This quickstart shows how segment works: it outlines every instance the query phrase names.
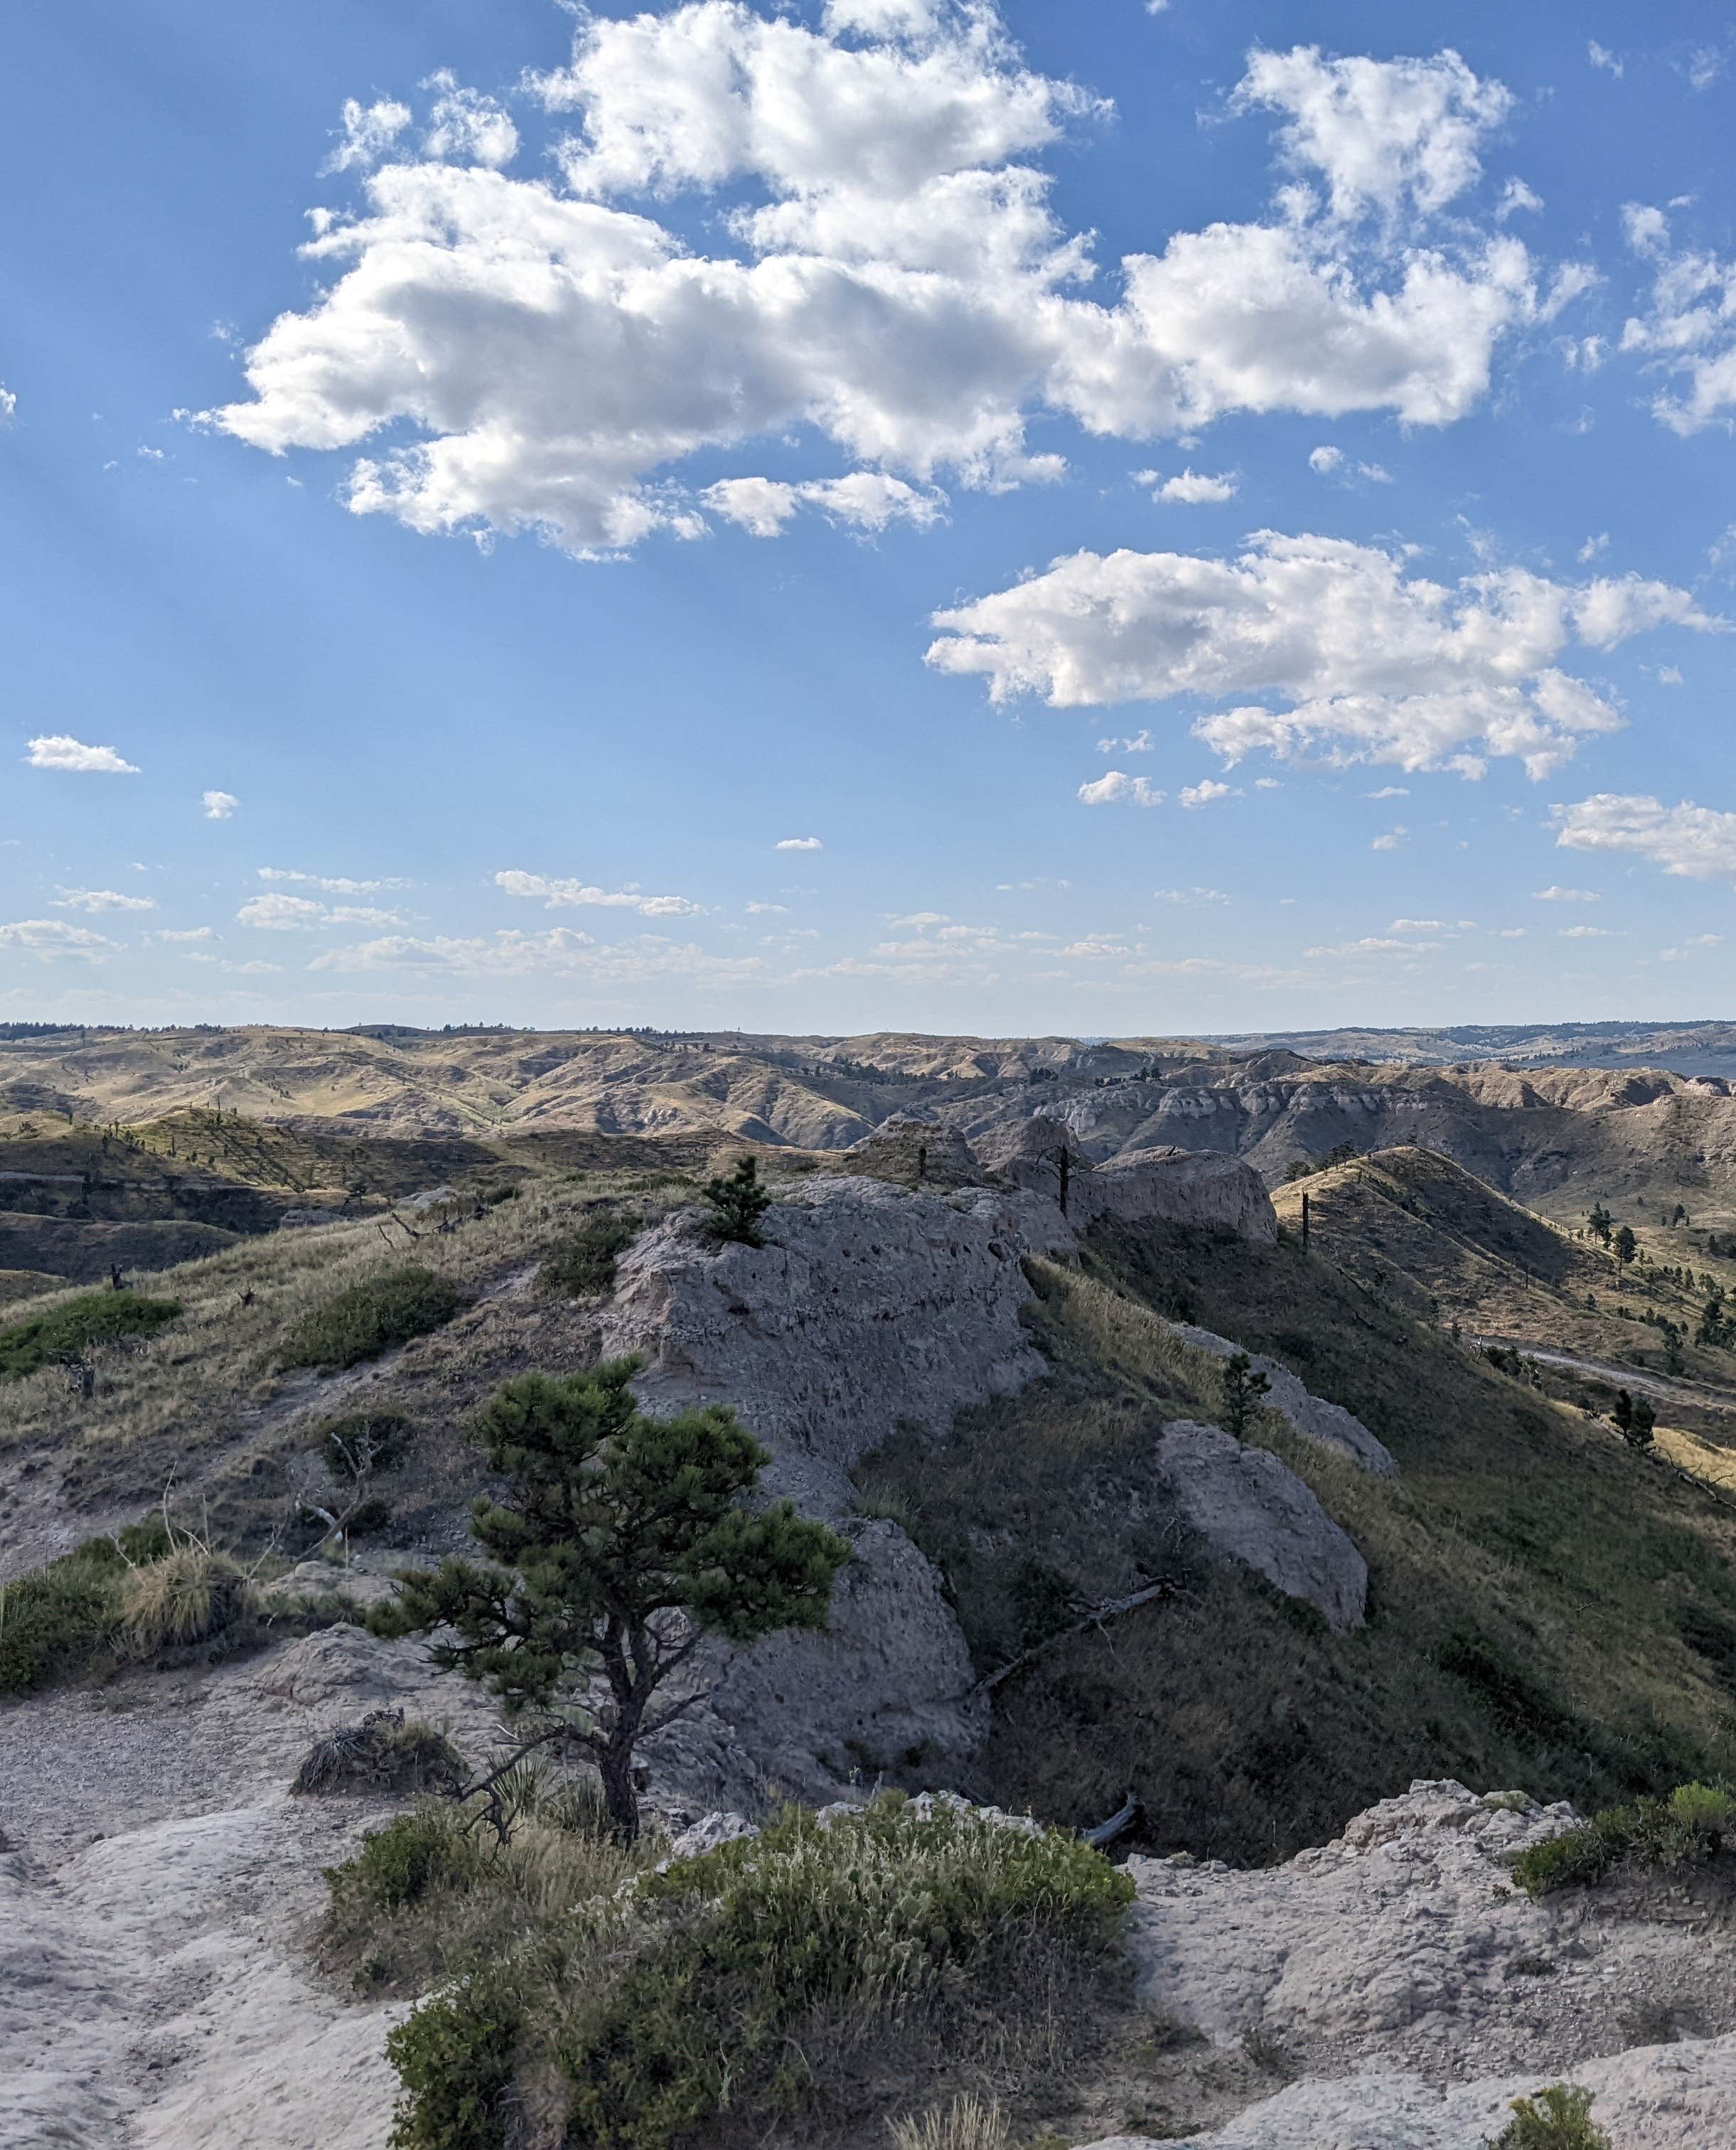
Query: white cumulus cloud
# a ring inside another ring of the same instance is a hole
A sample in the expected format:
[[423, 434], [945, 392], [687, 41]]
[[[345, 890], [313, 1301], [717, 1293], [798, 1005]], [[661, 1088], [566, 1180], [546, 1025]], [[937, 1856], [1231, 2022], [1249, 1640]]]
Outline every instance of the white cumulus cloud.
[[225, 820], [232, 817], [240, 802], [235, 795], [220, 790], [207, 790], [201, 796], [204, 818], [214, 820]]
[[1163, 804], [1167, 795], [1143, 776], [1135, 776], [1119, 770], [1109, 770], [1101, 778], [1081, 784], [1077, 796], [1085, 805], [1093, 806], [1124, 802], [1143, 807], [1154, 807]]
[[413, 886], [408, 880], [391, 877], [361, 879], [318, 876], [295, 870], [263, 867], [256, 870], [258, 878], [270, 884], [288, 884], [316, 887], [325, 892], [351, 896], [376, 893], [381, 890], [405, 889]]
[[1179, 803], [1185, 808], [1198, 809], [1230, 795], [1232, 788], [1227, 783], [1207, 778], [1197, 785], [1183, 788], [1178, 794]]
[[272, 894], [252, 898], [243, 903], [235, 915], [237, 922], [250, 928], [270, 931], [299, 931], [315, 929], [326, 917], [326, 906], [314, 900], [283, 894]]
[[32, 767], [84, 773], [139, 774], [138, 767], [126, 761], [113, 746], [88, 744], [68, 734], [41, 735], [28, 741], [28, 763]]
[[1624, 853], [1643, 857], [1675, 877], [1736, 880], [1736, 813], [1711, 809], [1687, 800], [1669, 806], [1653, 795], [1599, 794], [1578, 802], [1552, 808], [1558, 845], [1582, 850]]
[[154, 899], [128, 896], [114, 891], [62, 887], [53, 907], [82, 911], [88, 914], [114, 911], [149, 911], [158, 907]]
[[996, 702], [1038, 694], [1057, 708], [1194, 696], [1237, 705], [1198, 719], [1194, 732], [1230, 762], [1262, 748], [1289, 759], [1319, 754], [1333, 763], [1394, 763], [1408, 770], [1446, 767], [1476, 777], [1492, 756], [1516, 756], [1536, 778], [1571, 757], [1582, 735], [1619, 728], [1618, 709], [1556, 663], [1572, 641], [1601, 650], [1647, 628], [1670, 624], [1708, 632], [1718, 626], [1683, 589], [1635, 577], [1561, 584], [1522, 568], [1489, 568], [1450, 585], [1406, 574], [1402, 558], [1347, 540], [1263, 532], [1233, 560], [1170, 553], [1076, 553], [1005, 590], [934, 615], [945, 633], [928, 650], [928, 662], [945, 672], [985, 676]]
[[119, 945], [88, 928], [75, 926], [63, 921], [28, 920], [0, 925], [0, 949], [14, 949], [34, 956], [38, 961], [48, 962], [60, 960], [103, 961]]
[[1534, 891], [1534, 900], [1553, 902], [1568, 902], [1592, 903], [1601, 901], [1599, 892], [1557, 885], [1552, 885], [1547, 888]]
[[1216, 474], [1196, 473], [1190, 467], [1157, 486], [1153, 498], [1162, 502], [1184, 505], [1223, 504], [1236, 497], [1239, 480], [1232, 473]]
[[[1451, 422], [1483, 397], [1502, 340], [1552, 314], [1585, 282], [1582, 271], [1545, 277], [1522, 242], [1473, 202], [1484, 144], [1512, 100], [1453, 53], [1391, 61], [1326, 58], [1313, 48], [1252, 54], [1236, 103], [1274, 115], [1284, 179], [1262, 216], [1152, 235], [1096, 295], [1091, 240], [1057, 217], [1043, 154], [1108, 109], [1079, 88], [1027, 67], [988, 0], [857, 0], [810, 24], [734, 0], [691, 0], [659, 14], [580, 18], [569, 63], [532, 79], [526, 93], [568, 132], [543, 176], [509, 176], [513, 122], [477, 93], [447, 84], [417, 148], [396, 100], [347, 108], [337, 164], [361, 174], [361, 213], [318, 212], [306, 258], [329, 279], [309, 305], [281, 314], [245, 357], [249, 394], [208, 419], [262, 450], [353, 451], [346, 503], [426, 532], [542, 532], [578, 554], [625, 548], [659, 527], [689, 537], [702, 525], [679, 474], [690, 456], [808, 428], [855, 475], [899, 478], [912, 496], [880, 494], [876, 514], [933, 520], [936, 475], [992, 488], [1057, 476], [1061, 456], [1027, 446], [1031, 421], [1057, 414], [1097, 437], [1186, 435], [1232, 411], [1390, 412], [1414, 425]], [[714, 492], [711, 505], [764, 532], [788, 520], [787, 496]], [[862, 500], [796, 489], [802, 503], [872, 528]]]
[[812, 835], [803, 837], [792, 837], [778, 840], [773, 847], [780, 851], [799, 852], [815, 852], [824, 849], [822, 840]]
[[920, 489], [886, 474], [864, 471], [831, 479], [792, 483], [757, 477], [722, 480], [704, 489], [699, 498], [716, 513], [760, 538], [775, 538], [804, 505], [815, 507], [834, 522], [876, 533], [900, 520], [925, 528], [942, 517], [946, 497], [936, 488]]
[[1648, 310], [1627, 319], [1620, 341], [1622, 351], [1639, 356], [1648, 369], [1676, 386], [1662, 387], [1652, 401], [1653, 414], [1670, 430], [1685, 437], [1712, 425], [1736, 423], [1736, 259], [1723, 259], [1706, 250], [1673, 245], [1667, 216], [1658, 208], [1629, 203], [1622, 213], [1629, 246], [1653, 265], [1653, 283]]
[[493, 877], [496, 886], [510, 896], [541, 901], [545, 908], [599, 907], [629, 909], [648, 917], [697, 916], [702, 906], [685, 898], [674, 896], [648, 896], [635, 887], [612, 891], [570, 878], [554, 878], [517, 870], [497, 871]]
[[370, 167], [391, 151], [399, 136], [411, 125], [414, 115], [408, 105], [388, 98], [365, 106], [358, 99], [346, 99], [341, 110], [341, 137], [326, 162], [326, 169], [333, 172]]

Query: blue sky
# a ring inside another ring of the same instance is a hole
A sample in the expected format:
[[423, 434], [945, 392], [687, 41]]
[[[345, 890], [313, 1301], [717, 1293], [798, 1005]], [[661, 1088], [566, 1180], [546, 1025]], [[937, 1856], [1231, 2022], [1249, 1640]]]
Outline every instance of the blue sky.
[[0, 140], [12, 164], [0, 482], [6, 723], [0, 752], [0, 1017], [139, 1021], [655, 1022], [762, 1029], [1135, 1032], [1726, 1014], [1736, 835], [1728, 716], [1736, 655], [1736, 245], [1728, 186], [1736, 33], [1715, 10], [1456, 5], [1391, 8], [1100, 1], [1088, 9], [887, 0], [570, 12], [538, 0], [306, 0], [291, 13], [164, 0], [128, 12], [68, 0], [14, 23]]

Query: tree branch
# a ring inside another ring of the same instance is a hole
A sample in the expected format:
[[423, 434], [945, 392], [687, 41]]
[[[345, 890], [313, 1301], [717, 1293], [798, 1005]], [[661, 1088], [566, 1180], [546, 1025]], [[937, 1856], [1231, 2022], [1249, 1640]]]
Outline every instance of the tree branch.
[[1080, 1619], [1038, 1642], [966, 1691], [959, 1699], [966, 1699], [990, 1692], [1034, 1658], [1063, 1642], [1151, 1602], [1168, 1599], [1177, 1594], [1177, 1585], [1166, 1577], [1125, 1597], [1097, 1607]]

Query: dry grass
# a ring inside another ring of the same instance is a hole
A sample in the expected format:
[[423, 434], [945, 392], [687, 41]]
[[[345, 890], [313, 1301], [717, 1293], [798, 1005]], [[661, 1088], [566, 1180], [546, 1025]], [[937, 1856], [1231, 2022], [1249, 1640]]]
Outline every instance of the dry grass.
[[1725, 1493], [1736, 1496], [1736, 1451], [1715, 1444], [1685, 1430], [1659, 1425], [1655, 1428], [1654, 1441], [1658, 1451], [1671, 1463]]
[[237, 1626], [250, 1609], [251, 1597], [246, 1577], [235, 1562], [193, 1537], [182, 1538], [165, 1555], [129, 1570], [122, 1586], [120, 1621], [123, 1640], [129, 1653], [141, 1658], [212, 1639]]
[[921, 2116], [894, 2120], [890, 2130], [894, 2150], [1008, 2150], [1011, 2140], [1010, 2122], [997, 2101], [985, 2100], [968, 2092], [943, 2107], [937, 2107]]
[[[1045, 1654], [997, 1691], [997, 1719], [969, 1789], [1074, 1824], [1098, 1821], [1136, 1787], [1163, 1846], [1258, 1862], [1318, 1841], [1410, 1776], [1451, 1776], [1601, 1806], [1736, 1766], [1725, 1681], [1736, 1669], [1732, 1572], [1724, 1512], [1582, 1417], [1510, 1380], [1315, 1258], [1173, 1230], [1127, 1240], [1093, 1279], [1033, 1267], [1043, 1298], [1033, 1325], [1054, 1368], [1049, 1380], [959, 1420], [946, 1441], [894, 1441], [858, 1476], [877, 1507], [900, 1507], [915, 1537], [946, 1572], [980, 1672], [993, 1669], [1072, 1612], [1165, 1573], [1178, 1594]], [[1164, 1417], [1219, 1417], [1219, 1370], [1163, 1335], [1153, 1307], [1177, 1311], [1292, 1365], [1314, 1390], [1354, 1409], [1400, 1458], [1402, 1476], [1375, 1480], [1263, 1414], [1254, 1431], [1313, 1487], [1370, 1562], [1370, 1626], [1345, 1637], [1244, 1572], [1206, 1561], [1175, 1523], [1149, 1456]]]
[[[318, 1377], [278, 1373], [272, 1362], [285, 1339], [337, 1291], [370, 1285], [412, 1260], [471, 1295], [534, 1264], [548, 1243], [574, 1227], [598, 1198], [628, 1194], [650, 1215], [670, 1205], [679, 1189], [645, 1189], [642, 1175], [599, 1175], [592, 1179], [538, 1183], [521, 1199], [486, 1209], [480, 1219], [467, 1211], [449, 1234], [420, 1227], [417, 1238], [371, 1219], [268, 1234], [160, 1274], [153, 1287], [182, 1301], [183, 1316], [159, 1336], [93, 1351], [97, 1391], [90, 1401], [69, 1408], [65, 1379], [58, 1370], [30, 1376], [9, 1387], [0, 1447], [47, 1449], [73, 1467], [87, 1498], [109, 1476], [129, 1490], [171, 1459], [198, 1457], [230, 1445], [303, 1395], [315, 1395]], [[55, 1294], [8, 1310], [11, 1318], [49, 1310], [78, 1295]], [[473, 1315], [461, 1316], [446, 1333], [459, 1350]], [[444, 1338], [410, 1345], [409, 1354], [441, 1349]]]

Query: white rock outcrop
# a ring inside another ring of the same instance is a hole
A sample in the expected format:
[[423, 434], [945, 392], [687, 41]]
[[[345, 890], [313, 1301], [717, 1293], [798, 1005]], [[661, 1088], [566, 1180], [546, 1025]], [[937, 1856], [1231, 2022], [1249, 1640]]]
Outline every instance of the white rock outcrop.
[[[1375, 1476], [1395, 1476], [1400, 1468], [1392, 1454], [1357, 1417], [1344, 1407], [1312, 1395], [1294, 1373], [1270, 1356], [1249, 1352], [1251, 1366], [1268, 1377], [1269, 1390], [1262, 1401], [1281, 1415], [1299, 1436], [1342, 1454]], [[1191, 1346], [1219, 1359], [1229, 1359], [1245, 1348], [1210, 1331], [1190, 1325], [1176, 1324], [1177, 1333]]]
[[718, 1648], [708, 1662], [718, 1678], [710, 1698], [651, 1751], [654, 1764], [673, 1780], [718, 1799], [789, 1794], [824, 1799], [861, 1774], [956, 1768], [987, 1733], [990, 1713], [938, 1572], [896, 1524], [852, 1518], [848, 1466], [906, 1423], [944, 1433], [958, 1410], [1019, 1389], [1046, 1370], [1020, 1320], [1032, 1295], [1021, 1264], [1027, 1253], [1070, 1250], [1075, 1242], [1060, 1213], [1033, 1194], [973, 1187], [947, 1194], [905, 1189], [871, 1178], [814, 1177], [766, 1215], [762, 1247], [714, 1244], [690, 1215], [672, 1217], [643, 1235], [622, 1259], [601, 1339], [607, 1354], [638, 1353], [646, 1365], [635, 1386], [647, 1406], [664, 1413], [699, 1403], [729, 1403], [773, 1452], [764, 1486], [844, 1529], [854, 1554], [835, 1585], [826, 1632], [777, 1634], [743, 1652]]
[[1045, 1369], [1019, 1319], [1032, 1295], [1020, 1264], [1027, 1254], [1067, 1250], [1072, 1237], [1055, 1209], [1035, 1195], [971, 1189], [946, 1196], [901, 1189], [871, 1178], [814, 1178], [766, 1215], [762, 1248], [711, 1243], [689, 1213], [674, 1215], [643, 1234], [619, 1261], [615, 1295], [604, 1316], [603, 1341], [608, 1354], [639, 1353], [646, 1366], [636, 1386], [648, 1406], [664, 1412], [699, 1403], [728, 1402], [779, 1456], [792, 1451], [843, 1471], [906, 1421], [943, 1431], [959, 1408], [1018, 1390]]
[[974, 1693], [976, 1677], [961, 1630], [943, 1594], [939, 1574], [902, 1530], [889, 1522], [843, 1520], [840, 1526], [853, 1550], [835, 1586], [825, 1632], [787, 1630], [742, 1651], [717, 1645], [705, 1675], [716, 1680], [706, 1703], [646, 1750], [659, 1779], [728, 1800], [794, 1795], [821, 1801], [835, 1797], [840, 1785], [888, 1774], [947, 1773], [966, 1761], [989, 1729], [989, 1698]]
[[[1539, 1808], [1517, 1794], [1481, 1798], [1458, 1783], [1423, 1781], [1357, 1817], [1337, 1840], [1270, 1870], [1240, 1872], [1188, 1859], [1128, 1860], [1138, 1890], [1132, 1938], [1143, 2000], [1223, 2046], [1257, 2031], [1302, 2078], [1214, 2132], [1188, 2138], [1193, 2150], [1481, 2150], [1506, 2125], [1512, 2097], [1568, 2082], [1595, 2092], [1594, 2117], [1622, 2150], [1708, 2150], [1736, 2141], [1736, 1945], [1718, 1919], [1697, 1920], [1675, 1903], [1613, 1909], [1575, 1892], [1533, 1903], [1507, 1880], [1511, 1855], [1573, 1822], [1569, 1807]], [[1090, 2150], [1157, 2150], [1145, 2137], [1111, 2137]], [[1672, 2018], [1686, 2035], [1658, 2042]]]
[[1347, 1534], [1327, 1516], [1311, 1489], [1274, 1455], [1238, 1440], [1221, 1429], [1188, 1420], [1165, 1424], [1157, 1451], [1157, 1465], [1185, 1520], [1214, 1551], [1256, 1570], [1287, 1595], [1314, 1603], [1340, 1633], [1365, 1623], [1368, 1573], [1366, 1563]]
[[1163, 1146], [1128, 1150], [1097, 1165], [1079, 1148], [1067, 1126], [1058, 1119], [1040, 1113], [980, 1143], [979, 1151], [1004, 1181], [1057, 1201], [1060, 1192], [1059, 1153], [1068, 1153], [1067, 1219], [1080, 1230], [1103, 1216], [1128, 1223], [1168, 1222], [1227, 1230], [1256, 1244], [1276, 1244], [1277, 1219], [1264, 1181], [1254, 1169], [1234, 1156]]

